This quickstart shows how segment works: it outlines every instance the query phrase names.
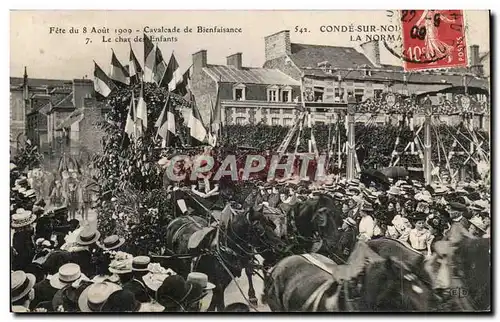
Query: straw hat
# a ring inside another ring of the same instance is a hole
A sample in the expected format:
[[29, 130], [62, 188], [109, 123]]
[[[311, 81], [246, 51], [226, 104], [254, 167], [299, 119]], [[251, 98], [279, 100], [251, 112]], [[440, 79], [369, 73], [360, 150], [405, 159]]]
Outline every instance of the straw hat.
[[211, 290], [215, 288], [215, 285], [211, 283], [208, 281], [208, 277], [206, 274], [198, 272], [192, 272], [188, 274], [186, 281], [191, 283], [200, 285], [204, 290]]
[[123, 245], [125, 241], [125, 239], [116, 235], [112, 235], [110, 236], [105, 238], [101, 246], [102, 249], [107, 250], [112, 250], [117, 248]]
[[22, 298], [28, 294], [31, 290], [36, 282], [36, 278], [33, 274], [27, 273], [21, 270], [11, 272], [11, 302], [14, 302]]
[[11, 227], [14, 228], [19, 228], [31, 225], [36, 219], [36, 215], [32, 214], [32, 212], [24, 209], [20, 208], [16, 210], [16, 214], [12, 215]]
[[53, 288], [60, 289], [75, 282], [83, 279], [88, 281], [88, 278], [82, 273], [79, 265], [74, 263], [67, 263], [69, 264], [62, 265], [59, 269], [58, 273], [52, 276], [50, 280], [50, 284]]
[[149, 265], [151, 261], [149, 257], [147, 256], [136, 256], [138, 257], [134, 257], [132, 263], [132, 270], [135, 271], [149, 271], [148, 266]]
[[100, 232], [95, 229], [89, 227], [85, 227], [79, 234], [76, 239], [76, 242], [80, 245], [84, 246], [86, 245], [90, 245], [96, 242], [100, 237]]
[[404, 194], [404, 190], [403, 192], [399, 187], [393, 186], [387, 191], [388, 194], [395, 195], [400, 196], [398, 195], [402, 195]]
[[114, 259], [113, 259], [109, 265], [108, 269], [110, 273], [117, 274], [124, 274], [132, 272], [132, 269], [133, 255], [122, 252], [118, 252]]
[[80, 296], [78, 300], [78, 306], [82, 312], [99, 312], [103, 306], [110, 296], [112, 294], [117, 291], [123, 289], [116, 284], [109, 282], [104, 282], [102, 283], [95, 283], [91, 285], [84, 290]]
[[479, 229], [484, 232], [486, 232], [486, 224], [485, 224], [480, 216], [473, 216], [469, 221], [470, 223]]

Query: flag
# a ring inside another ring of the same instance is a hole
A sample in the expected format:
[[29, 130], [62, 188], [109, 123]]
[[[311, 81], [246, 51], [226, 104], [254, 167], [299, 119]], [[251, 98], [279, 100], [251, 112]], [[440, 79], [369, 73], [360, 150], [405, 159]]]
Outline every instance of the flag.
[[96, 92], [105, 97], [107, 97], [116, 86], [113, 82], [106, 74], [98, 65], [94, 60], [95, 65], [94, 72], [94, 88]]
[[155, 65], [155, 56], [154, 45], [149, 37], [145, 34], [144, 35], [144, 81], [147, 82], [153, 82], [153, 73]]
[[212, 100], [211, 102], [211, 106], [209, 120], [209, 124], [211, 125], [211, 129], [208, 134], [208, 143], [213, 147], [215, 147], [217, 142], [217, 132], [214, 131], [213, 120], [213, 112], [214, 108]]
[[129, 72], [130, 82], [131, 84], [135, 84], [139, 83], [139, 82], [142, 77], [143, 71], [141, 66], [132, 49], [131, 45], [130, 45], [129, 68]]
[[129, 76], [127, 71], [120, 62], [117, 58], [113, 50], [112, 51], [112, 55], [110, 73], [110, 78], [115, 81], [124, 84], [128, 85], [130, 83]]
[[[207, 131], [205, 128], [199, 111], [195, 104], [193, 104], [192, 108], [189, 115], [188, 126], [190, 130], [190, 136], [196, 140], [201, 144], [204, 142], [207, 135]], [[193, 144], [191, 145], [195, 145], [197, 144]]]
[[220, 88], [218, 84], [217, 85], [217, 90], [215, 107], [213, 107], [213, 120], [211, 120], [212, 131], [218, 135], [220, 135], [221, 130], [222, 126], [221, 121], [221, 116], [220, 95]]
[[160, 48], [157, 45], [156, 49], [155, 60], [155, 65], [153, 71], [153, 79], [155, 83], [159, 86], [163, 86], [162, 85], [167, 67], [162, 55]]
[[177, 86], [175, 90], [175, 92], [182, 96], [184, 96], [189, 93], [187, 92], [190, 90], [191, 72], [191, 67], [186, 70], [186, 72], [182, 75], [182, 79], [181, 82], [177, 84]]
[[173, 105], [168, 106], [170, 95], [168, 95], [166, 100], [165, 105], [158, 119], [155, 124], [158, 129], [157, 133], [157, 137], [159, 136], [163, 138], [164, 146], [170, 146], [172, 139], [176, 134], [176, 123], [175, 116], [173, 112]]
[[[137, 109], [137, 114], [138, 122], [137, 122], [141, 131], [143, 126], [145, 130], [146, 129], [147, 129], [148, 122], [147, 117], [147, 106], [143, 96], [143, 83], [141, 83], [141, 88], [140, 95], [138, 100]], [[141, 124], [142, 122], [142, 126], [141, 128]]]
[[130, 138], [137, 136], [136, 121], [136, 109], [134, 96], [132, 91], [132, 95], [131, 97], [129, 111], [127, 115], [127, 118], [125, 126], [125, 131]]
[[166, 84], [168, 84], [168, 87], [169, 91], [173, 91], [176, 89], [177, 85], [183, 81], [183, 75], [181, 71], [178, 63], [176, 59], [174, 54], [172, 52], [172, 54], [167, 67], [163, 82], [161, 83]]

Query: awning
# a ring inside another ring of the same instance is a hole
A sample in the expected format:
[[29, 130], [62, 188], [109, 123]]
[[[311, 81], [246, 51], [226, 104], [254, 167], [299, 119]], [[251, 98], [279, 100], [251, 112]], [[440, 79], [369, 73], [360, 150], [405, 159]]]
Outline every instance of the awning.
[[60, 131], [64, 129], [73, 126], [71, 125], [77, 122], [80, 122], [84, 117], [83, 109], [79, 109], [74, 111], [56, 127], [56, 131]]

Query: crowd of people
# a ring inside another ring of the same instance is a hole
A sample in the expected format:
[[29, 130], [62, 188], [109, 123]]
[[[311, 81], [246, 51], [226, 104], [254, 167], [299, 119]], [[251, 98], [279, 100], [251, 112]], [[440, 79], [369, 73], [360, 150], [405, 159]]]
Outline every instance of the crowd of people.
[[[13, 181], [11, 185], [11, 307], [13, 312], [161, 312], [206, 311], [210, 303], [212, 290], [215, 286], [208, 281], [208, 276], [198, 272], [192, 272], [185, 278], [168, 268], [163, 267], [144, 254], [128, 254], [122, 250], [127, 241], [118, 235], [104, 236], [88, 221], [83, 208], [73, 205], [73, 199], [63, 192], [44, 193], [37, 186], [37, 179], [33, 180], [33, 171], [22, 173], [15, 169], [15, 165], [11, 165], [11, 174]], [[248, 307], [242, 303], [234, 303], [226, 307], [226, 311], [248, 311]], [[72, 170], [62, 174], [77, 172]], [[66, 175], [60, 179], [64, 183]], [[57, 186], [51, 191], [59, 191]], [[75, 190], [69, 187], [70, 192]]]
[[[37, 185], [37, 172], [22, 173], [11, 168], [11, 220], [12, 235], [11, 252], [11, 303], [13, 312], [157, 312], [206, 311], [210, 303], [214, 286], [207, 275], [192, 271], [185, 279], [169, 268], [163, 267], [145, 254], [129, 254], [123, 251], [126, 240], [118, 235], [104, 236], [86, 219], [86, 211], [98, 200], [89, 193], [87, 198], [78, 198], [83, 204], [74, 201], [71, 196], [79, 182], [85, 182], [71, 171], [63, 172], [49, 193], [43, 193]], [[490, 186], [479, 181], [426, 185], [419, 181], [406, 178], [389, 179], [390, 184], [383, 188], [375, 182], [355, 179], [349, 181], [336, 176], [328, 176], [324, 182], [297, 181], [289, 180], [256, 183], [255, 189], [241, 200], [240, 207], [261, 209], [276, 225], [276, 231], [279, 236], [287, 236], [290, 225], [288, 214], [297, 204], [311, 202], [323, 194], [333, 198], [342, 224], [338, 227], [340, 238], [335, 246], [337, 255], [347, 258], [358, 240], [366, 241], [377, 238], [389, 238], [398, 240], [425, 256], [431, 256], [433, 243], [443, 238], [453, 222], [460, 223], [472, 235], [479, 238], [490, 238]], [[191, 188], [199, 198], [218, 198], [218, 185], [212, 185], [204, 179], [205, 186]], [[321, 220], [314, 220], [312, 228], [319, 239], [328, 226]], [[242, 303], [235, 303], [226, 307], [226, 311], [248, 311], [250, 307]], [[169, 183], [170, 190], [175, 191], [177, 184]], [[75, 216], [79, 210], [82, 216]]]

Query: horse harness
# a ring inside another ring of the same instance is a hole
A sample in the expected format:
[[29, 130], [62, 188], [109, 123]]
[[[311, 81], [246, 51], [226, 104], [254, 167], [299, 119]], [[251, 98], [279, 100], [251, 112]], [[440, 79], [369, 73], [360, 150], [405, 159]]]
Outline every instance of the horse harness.
[[[305, 312], [313, 304], [313, 311], [317, 311], [320, 302], [325, 292], [336, 282], [338, 282], [337, 290], [334, 295], [336, 306], [338, 310], [338, 303], [341, 291], [344, 290], [344, 298], [346, 305], [346, 309], [349, 311], [354, 311], [357, 305], [353, 305], [352, 302], [355, 302], [358, 298], [349, 299], [349, 282], [352, 281], [352, 278], [346, 278], [344, 275], [339, 278], [333, 274], [332, 270], [327, 267], [326, 265], [309, 254], [302, 254], [300, 256], [307, 260], [310, 263], [324, 271], [333, 277], [333, 278], [326, 281], [313, 292], [305, 302], [302, 308]], [[340, 265], [345, 267], [346, 265]]]

